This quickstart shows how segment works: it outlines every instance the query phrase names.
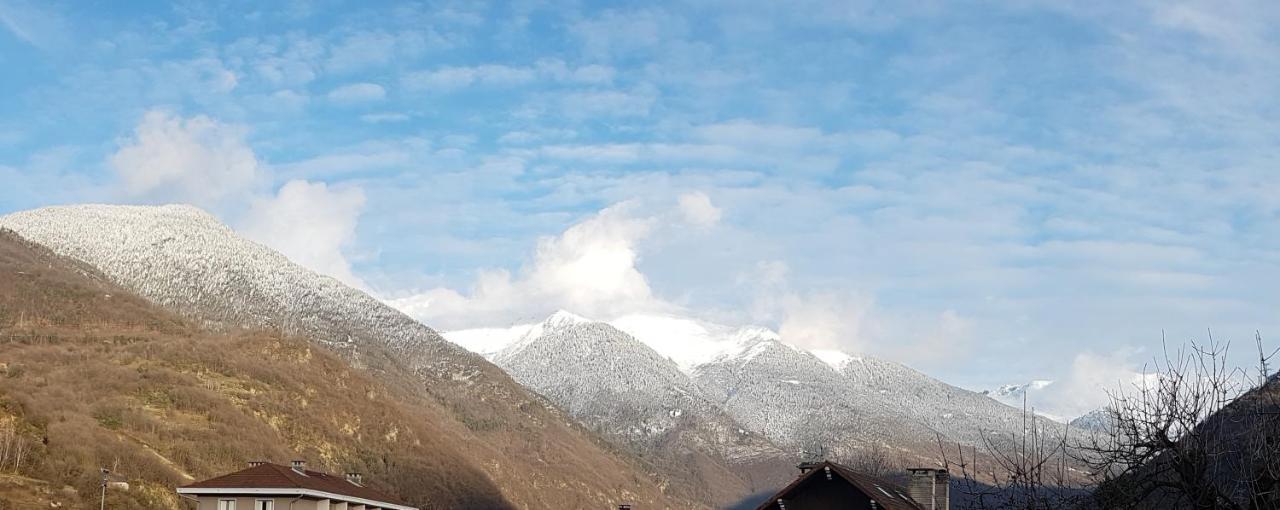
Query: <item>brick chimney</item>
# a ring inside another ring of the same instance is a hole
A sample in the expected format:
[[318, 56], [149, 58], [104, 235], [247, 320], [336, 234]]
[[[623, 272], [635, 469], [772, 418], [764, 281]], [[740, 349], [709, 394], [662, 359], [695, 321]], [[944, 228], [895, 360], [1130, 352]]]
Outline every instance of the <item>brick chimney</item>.
[[908, 495], [926, 510], [949, 510], [949, 473], [946, 469], [926, 468], [909, 468]]
[[362, 483], [362, 474], [357, 472], [349, 472], [345, 474], [346, 480], [350, 483], [354, 485], [360, 486]]
[[304, 460], [292, 460], [291, 463], [291, 468], [297, 473], [305, 475], [305, 468], [306, 464]]

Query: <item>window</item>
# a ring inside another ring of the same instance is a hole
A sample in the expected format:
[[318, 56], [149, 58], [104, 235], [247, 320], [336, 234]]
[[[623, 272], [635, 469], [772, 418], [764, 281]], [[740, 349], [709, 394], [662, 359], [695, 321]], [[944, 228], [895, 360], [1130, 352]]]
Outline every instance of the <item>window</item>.
[[274, 510], [274, 500], [264, 499], [256, 500], [254, 510]]
[[218, 510], [236, 510], [236, 500], [232, 499], [222, 499], [218, 501]]

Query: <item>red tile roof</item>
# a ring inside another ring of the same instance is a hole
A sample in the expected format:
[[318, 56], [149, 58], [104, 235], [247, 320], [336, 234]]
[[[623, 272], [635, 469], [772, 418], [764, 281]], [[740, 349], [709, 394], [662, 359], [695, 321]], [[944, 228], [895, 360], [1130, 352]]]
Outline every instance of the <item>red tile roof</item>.
[[345, 476], [336, 476], [321, 472], [304, 470], [300, 473], [289, 467], [270, 463], [263, 463], [243, 470], [187, 485], [178, 489], [182, 492], [193, 493], [200, 489], [263, 489], [308, 490], [367, 500], [409, 508], [408, 504], [374, 489], [347, 481]]
[[777, 507], [777, 502], [806, 481], [815, 476], [825, 476], [826, 469], [830, 468], [833, 473], [845, 480], [875, 501], [879, 508], [886, 510], [922, 510], [924, 506], [911, 499], [906, 489], [897, 484], [855, 471], [845, 466], [828, 461], [824, 461], [814, 465], [813, 469], [802, 475], [790, 484], [759, 505], [756, 510], [764, 510]]

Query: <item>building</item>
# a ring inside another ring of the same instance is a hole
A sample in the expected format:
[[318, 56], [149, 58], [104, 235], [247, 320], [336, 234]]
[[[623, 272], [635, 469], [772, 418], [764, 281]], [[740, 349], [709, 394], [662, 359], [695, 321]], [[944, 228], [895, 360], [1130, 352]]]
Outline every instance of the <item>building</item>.
[[320, 472], [306, 470], [304, 461], [293, 461], [291, 467], [263, 462], [250, 462], [246, 469], [177, 488], [178, 495], [195, 502], [195, 510], [414, 510], [418, 509], [364, 485], [360, 473], [350, 473], [341, 477]]
[[800, 464], [801, 475], [796, 480], [762, 503], [756, 510], [825, 510], [829, 509], [882, 510], [949, 510], [949, 475], [946, 470], [927, 468], [910, 469], [910, 488], [905, 488], [891, 482], [857, 472], [847, 467], [828, 461]]

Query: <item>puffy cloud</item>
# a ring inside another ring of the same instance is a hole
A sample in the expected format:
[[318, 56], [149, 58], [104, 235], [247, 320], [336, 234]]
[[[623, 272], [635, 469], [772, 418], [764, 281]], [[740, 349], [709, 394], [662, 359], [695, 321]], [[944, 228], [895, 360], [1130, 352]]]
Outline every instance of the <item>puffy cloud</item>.
[[183, 118], [165, 110], [153, 110], [146, 114], [134, 133], [108, 161], [120, 178], [123, 193], [130, 198], [148, 201], [180, 201], [215, 209], [231, 197], [243, 195], [257, 187], [264, 177], [264, 171], [253, 151], [245, 141], [247, 130], [242, 126], [225, 124], [205, 116]]
[[366, 199], [360, 187], [331, 187], [324, 183], [301, 180], [290, 180], [272, 195], [266, 187], [272, 176], [272, 169], [261, 162], [245, 139], [248, 130], [241, 126], [225, 124], [205, 116], [183, 118], [167, 111], [155, 110], [146, 114], [134, 134], [109, 160], [117, 172], [120, 186], [127, 199], [154, 202], [179, 202], [197, 205], [235, 224], [239, 232], [280, 252], [298, 264], [356, 286], [364, 287], [363, 282], [353, 274], [350, 263], [344, 253], [354, 243], [356, 226]]
[[384, 99], [386, 95], [385, 89], [380, 85], [372, 83], [354, 83], [338, 87], [329, 92], [328, 97], [331, 101], [342, 103], [350, 103], [376, 101]]
[[755, 292], [750, 312], [753, 319], [777, 325], [779, 336], [786, 342], [808, 349], [875, 354], [919, 368], [930, 368], [951, 363], [956, 359], [965, 356], [974, 322], [955, 310], [947, 309], [935, 313], [927, 311], [907, 311], [878, 306], [873, 294], [850, 287], [835, 289], [794, 289], [791, 280], [791, 268], [782, 260], [759, 261], [754, 268], [739, 276], [738, 283]]
[[439, 288], [389, 301], [395, 306], [431, 325], [448, 329], [493, 325], [502, 321], [537, 316], [559, 309], [565, 309], [595, 317], [607, 318], [629, 313], [668, 309], [672, 306], [655, 297], [646, 278], [637, 267], [639, 242], [649, 235], [655, 224], [654, 219], [637, 215], [635, 203], [621, 203], [607, 208], [567, 229], [558, 236], [541, 238], [537, 243], [532, 262], [514, 276], [506, 270], [483, 270], [468, 294], [449, 289]]
[[779, 334], [784, 341], [809, 349], [836, 350], [851, 352], [866, 352], [868, 347], [867, 328], [868, 313], [872, 305], [871, 300], [863, 297], [832, 293], [820, 293], [813, 295], [789, 294], [782, 299], [783, 319], [779, 328]]
[[359, 187], [330, 187], [324, 183], [295, 180], [283, 185], [275, 196], [256, 199], [248, 214], [240, 223], [238, 231], [247, 237], [271, 247], [298, 264], [359, 288], [366, 287], [363, 281], [354, 275], [349, 261], [344, 253], [355, 241], [357, 223], [365, 203], [365, 195]]
[[722, 210], [713, 205], [708, 195], [700, 191], [683, 194], [679, 198], [679, 208], [685, 219], [691, 224], [702, 227], [708, 227], [713, 226], [719, 222], [722, 216]]
[[1062, 420], [1070, 420], [1106, 406], [1110, 402], [1108, 394], [1120, 391], [1129, 391], [1146, 381], [1154, 382], [1158, 375], [1140, 369], [1130, 360], [1137, 352], [1132, 350], [1123, 349], [1107, 353], [1100, 353], [1090, 350], [1083, 351], [1074, 356], [1070, 366], [1062, 378], [1054, 381], [1043, 381], [1027, 387], [1025, 391], [1026, 404], [1038, 413]]

